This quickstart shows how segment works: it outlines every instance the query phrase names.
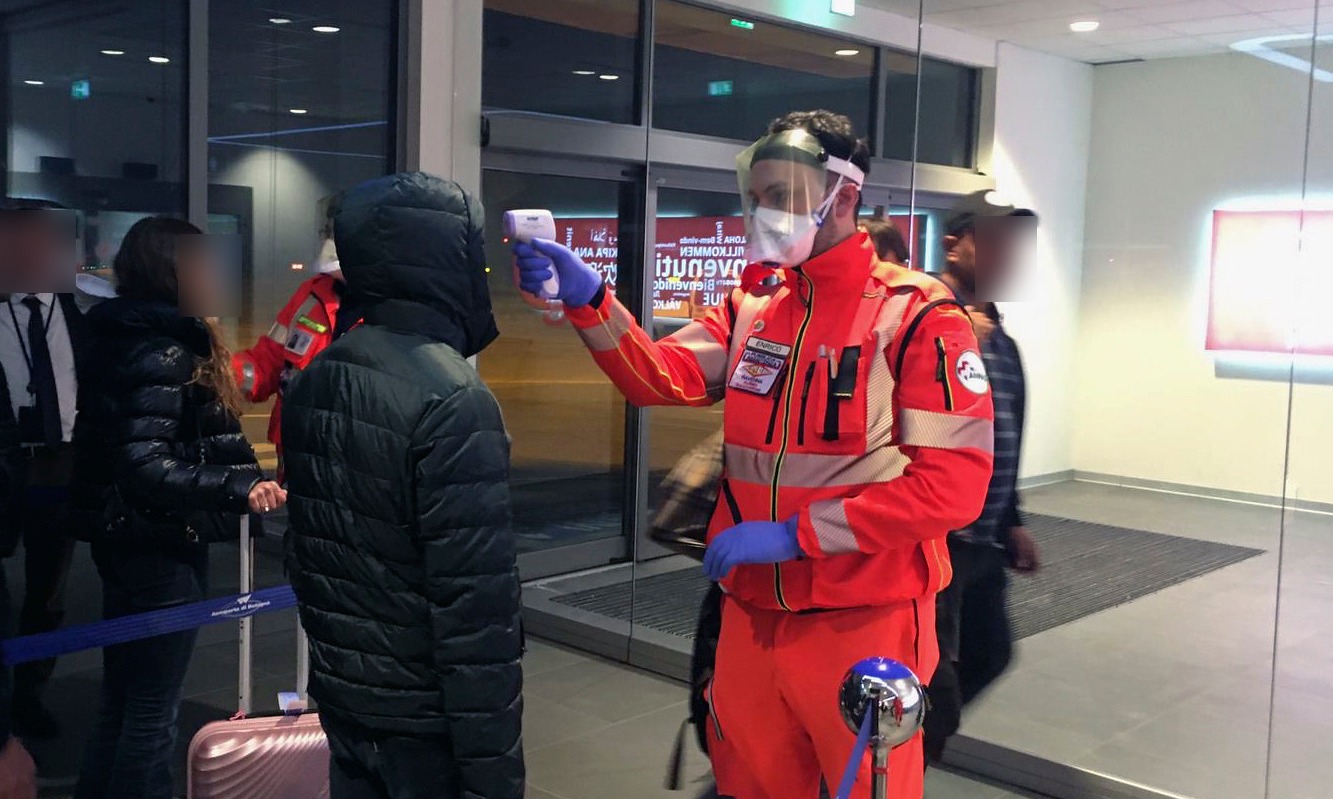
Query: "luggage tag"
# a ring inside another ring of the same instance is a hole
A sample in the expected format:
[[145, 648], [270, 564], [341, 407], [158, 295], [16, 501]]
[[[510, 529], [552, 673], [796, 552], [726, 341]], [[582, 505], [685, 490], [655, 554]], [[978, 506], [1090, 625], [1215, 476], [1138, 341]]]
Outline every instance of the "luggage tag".
[[769, 396], [786, 367], [792, 347], [752, 336], [747, 341], [728, 383], [729, 388], [761, 396]]

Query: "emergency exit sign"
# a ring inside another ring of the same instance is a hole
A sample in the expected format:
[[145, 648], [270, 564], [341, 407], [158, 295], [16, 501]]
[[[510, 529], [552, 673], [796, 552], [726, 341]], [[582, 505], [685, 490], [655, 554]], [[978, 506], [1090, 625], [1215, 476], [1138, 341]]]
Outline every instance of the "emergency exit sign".
[[90, 98], [90, 82], [87, 80], [78, 80], [71, 83], [71, 98], [80, 100]]
[[837, 14], [851, 16], [855, 16], [855, 0], [831, 0], [831, 12]]
[[711, 81], [708, 85], [708, 94], [715, 97], [724, 96], [729, 96], [733, 94], [734, 87], [733, 82], [729, 81]]

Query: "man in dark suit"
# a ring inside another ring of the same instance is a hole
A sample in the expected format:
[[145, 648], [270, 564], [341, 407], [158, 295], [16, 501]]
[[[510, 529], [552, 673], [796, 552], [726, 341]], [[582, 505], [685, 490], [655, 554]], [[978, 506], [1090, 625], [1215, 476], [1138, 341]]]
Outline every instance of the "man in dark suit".
[[[24, 590], [16, 630], [21, 636], [57, 629], [64, 617], [63, 596], [74, 544], [68, 530], [68, 503], [73, 461], [71, 444], [76, 410], [78, 358], [83, 339], [83, 319], [73, 297], [75, 222], [73, 212], [46, 200], [9, 199], [0, 210], [0, 368], [7, 379], [6, 410], [16, 422], [20, 446], [17, 490], [12, 509], [0, 519], [0, 555], [9, 556], [22, 544], [24, 552]], [[13, 723], [16, 734], [37, 738], [59, 736], [59, 725], [42, 702], [41, 694], [55, 667], [55, 659], [20, 665], [13, 671]]]

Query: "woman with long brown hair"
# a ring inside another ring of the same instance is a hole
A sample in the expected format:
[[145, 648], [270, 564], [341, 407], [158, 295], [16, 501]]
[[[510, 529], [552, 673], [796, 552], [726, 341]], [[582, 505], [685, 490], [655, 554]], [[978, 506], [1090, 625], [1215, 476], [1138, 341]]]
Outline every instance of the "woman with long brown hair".
[[[162, 216], [141, 220], [129, 230], [113, 265], [119, 296], [95, 307], [88, 316], [96, 349], [80, 382], [80, 409], [76, 429], [76, 482], [84, 511], [83, 527], [104, 584], [104, 617], [111, 618], [198, 601], [207, 595], [208, 544], [236, 536], [241, 514], [273, 511], [285, 502], [285, 490], [264, 477], [239, 421], [240, 395], [232, 377], [230, 357], [213, 322], [189, 314], [206, 313], [209, 266], [201, 230], [187, 222]], [[172, 796], [171, 760], [183, 683], [196, 638], [193, 629], [106, 648], [99, 723], [93, 733], [76, 792], [78, 799], [121, 797], [167, 799]]]

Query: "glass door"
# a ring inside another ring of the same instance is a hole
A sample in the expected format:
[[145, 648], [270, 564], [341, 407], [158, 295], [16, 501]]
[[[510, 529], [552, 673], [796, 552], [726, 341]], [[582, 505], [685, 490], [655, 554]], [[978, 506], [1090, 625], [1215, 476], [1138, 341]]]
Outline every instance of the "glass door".
[[558, 307], [520, 293], [500, 222], [505, 211], [521, 208], [548, 208], [555, 214], [559, 239], [604, 274], [610, 286], [622, 292], [635, 284], [636, 247], [621, 244], [636, 241], [638, 186], [615, 169], [559, 163], [554, 159], [487, 158], [481, 190], [487, 213], [486, 237], [492, 296], [501, 336], [478, 360], [479, 372], [501, 403], [513, 441], [511, 486], [523, 578], [534, 579], [625, 561], [631, 552], [626, 533], [626, 405], [623, 398], [596, 366]]

